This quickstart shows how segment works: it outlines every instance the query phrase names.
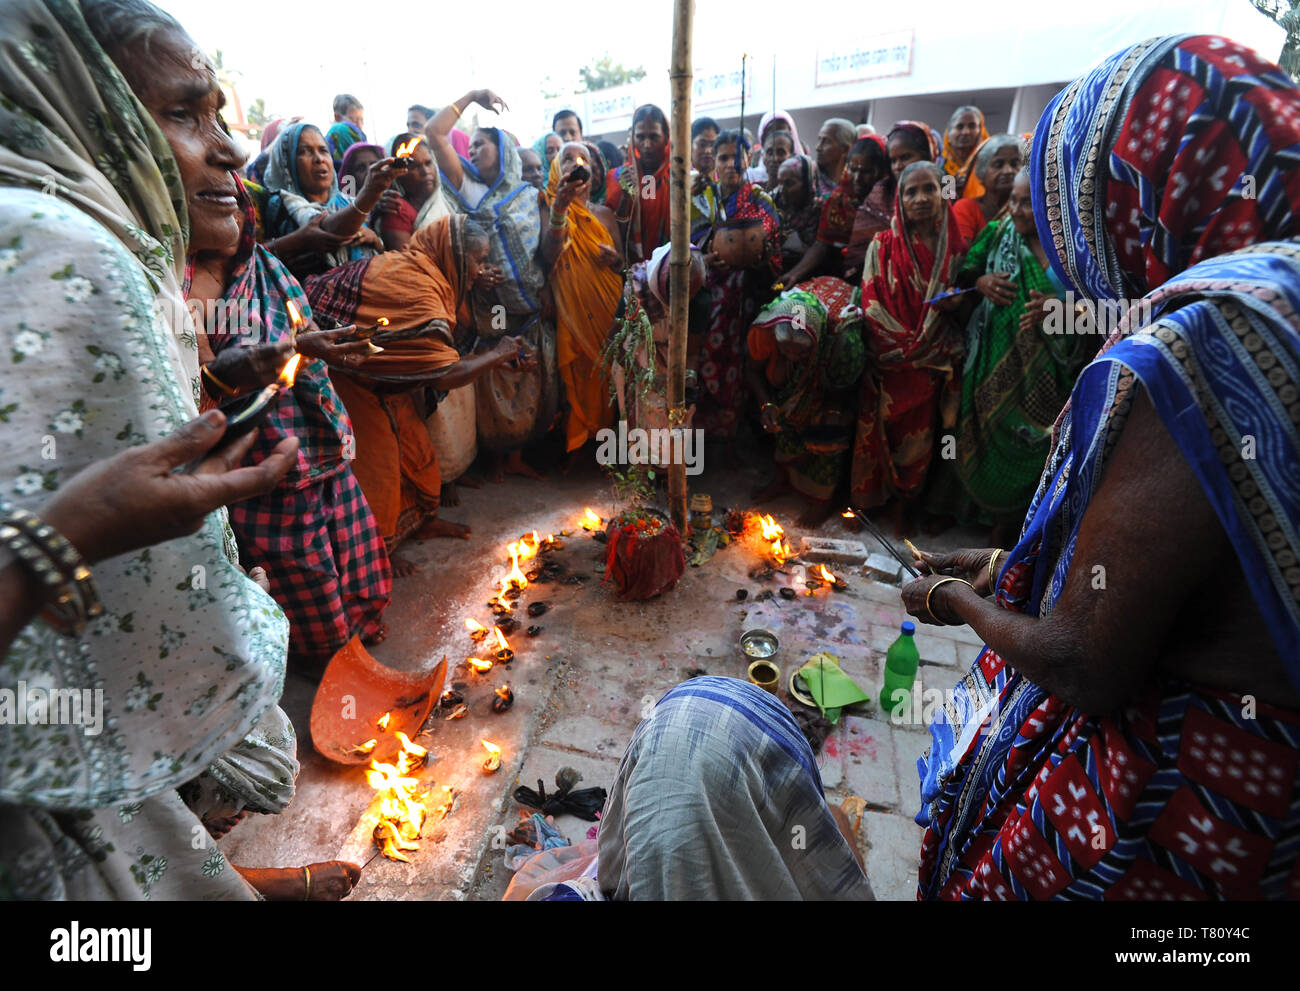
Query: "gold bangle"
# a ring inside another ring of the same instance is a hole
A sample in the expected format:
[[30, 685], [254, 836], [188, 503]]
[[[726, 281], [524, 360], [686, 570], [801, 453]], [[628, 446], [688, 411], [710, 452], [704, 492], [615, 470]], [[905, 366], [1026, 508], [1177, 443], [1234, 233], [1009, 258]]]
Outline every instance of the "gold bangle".
[[303, 868], [306, 884], [306, 892], [303, 900], [308, 902], [310, 898], [311, 882], [309, 867], [305, 866]]
[[988, 585], [991, 593], [996, 593], [996, 588], [995, 567], [998, 557], [1005, 552], [1000, 548], [995, 550], [989, 561], [988, 568]]
[[227, 397], [232, 397], [238, 394], [238, 390], [231, 387], [211, 372], [209, 365], [202, 365], [201, 372], [216, 389]]
[[451, 104], [456, 113], [457, 118], [463, 114], [463, 111], [458, 102]]
[[931, 597], [935, 589], [948, 582], [960, 582], [973, 588], [970, 582], [964, 579], [949, 576], [941, 579], [929, 588], [927, 593], [925, 605], [926, 611], [933, 619], [939, 622], [939, 625], [955, 625], [939, 621], [939, 618], [933, 611], [931, 605]]

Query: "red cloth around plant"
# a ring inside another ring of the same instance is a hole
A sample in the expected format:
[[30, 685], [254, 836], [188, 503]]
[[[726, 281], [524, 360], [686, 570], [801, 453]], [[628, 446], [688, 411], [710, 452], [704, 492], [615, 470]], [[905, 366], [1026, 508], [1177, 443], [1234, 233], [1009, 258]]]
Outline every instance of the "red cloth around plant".
[[617, 520], [612, 520], [607, 529], [607, 552], [605, 581], [613, 580], [622, 600], [643, 600], [652, 598], [673, 588], [685, 570], [685, 563], [680, 534], [670, 522], [665, 521], [656, 535], [639, 535], [634, 525], [620, 526]]

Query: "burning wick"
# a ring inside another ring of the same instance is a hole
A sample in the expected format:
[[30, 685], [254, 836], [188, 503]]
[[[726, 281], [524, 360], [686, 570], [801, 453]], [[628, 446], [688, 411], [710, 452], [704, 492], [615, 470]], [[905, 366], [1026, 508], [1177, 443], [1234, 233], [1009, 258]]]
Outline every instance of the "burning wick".
[[302, 318], [300, 312], [292, 300], [286, 300], [286, 310], [289, 314], [291, 330], [294, 335], [304, 323]]
[[482, 766], [485, 773], [494, 773], [499, 769], [501, 762], [501, 751], [499, 747], [485, 739], [480, 741], [489, 755]]
[[847, 509], [841, 513], [841, 516], [846, 519], [851, 519], [856, 518], [852, 510]]
[[399, 159], [408, 158], [414, 151], [422, 139], [420, 136], [415, 136], [407, 142], [405, 142], [397, 148], [396, 152], [394, 157]]
[[500, 714], [505, 712], [511, 708], [514, 703], [514, 695], [508, 683], [495, 690], [494, 694], [495, 696], [491, 704], [493, 712]]
[[519, 546], [513, 543], [508, 546], [511, 557], [511, 569], [505, 580], [508, 585], [508, 589], [521, 590], [527, 587], [528, 583], [527, 579], [519, 567], [520, 553]]
[[466, 661], [472, 670], [480, 674], [484, 674], [491, 671], [494, 665], [492, 660], [477, 658], [479, 657], [467, 657]]
[[492, 631], [496, 639], [497, 647], [494, 653], [497, 660], [502, 663], [508, 663], [514, 658], [514, 653], [499, 628], [494, 628]]
[[466, 618], [465, 624], [470, 633], [471, 639], [475, 642], [482, 642], [489, 634], [488, 629], [472, 619]]
[[398, 756], [396, 765], [399, 773], [406, 776], [411, 771], [423, 765], [428, 755], [427, 749], [412, 742], [406, 734], [400, 730], [395, 733], [401, 745], [402, 749]]
[[386, 712], [376, 722], [377, 727], [381, 730], [386, 731], [391, 719], [391, 712]]
[[590, 508], [586, 508], [584, 518], [579, 522], [583, 530], [592, 531], [602, 526], [603, 522], [602, 518], [595, 513]]

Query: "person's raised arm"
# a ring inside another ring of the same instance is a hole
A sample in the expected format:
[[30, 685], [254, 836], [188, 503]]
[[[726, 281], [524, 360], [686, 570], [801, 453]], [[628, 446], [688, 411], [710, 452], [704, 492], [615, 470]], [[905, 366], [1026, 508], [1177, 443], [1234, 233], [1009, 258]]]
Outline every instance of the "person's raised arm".
[[[1103, 713], [1135, 700], [1152, 673], [1182, 605], [1195, 588], [1218, 571], [1225, 553], [1231, 553], [1225, 532], [1194, 475], [1145, 394], [1139, 390], [1128, 419], [1083, 518], [1063, 592], [1049, 615], [1040, 619], [1001, 608], [960, 582], [948, 582], [933, 591], [931, 607], [939, 617], [966, 623], [1009, 664], [1053, 694], [1088, 712]], [[904, 603], [912, 615], [931, 623], [924, 598], [940, 578], [926, 574], [903, 588]]]
[[450, 142], [449, 135], [461, 116], [471, 103], [477, 103], [486, 109], [498, 112], [509, 109], [504, 101], [489, 89], [470, 90], [454, 103], [444, 107], [427, 123], [425, 133], [437, 165], [446, 179], [455, 190], [460, 190], [464, 176], [459, 156]]
[[389, 157], [378, 161], [370, 166], [364, 185], [354, 201], [343, 208], [327, 215], [319, 224], [322, 229], [346, 238], [356, 235], [365, 223], [370, 213], [378, 204], [384, 192], [389, 189], [396, 177], [395, 158]]

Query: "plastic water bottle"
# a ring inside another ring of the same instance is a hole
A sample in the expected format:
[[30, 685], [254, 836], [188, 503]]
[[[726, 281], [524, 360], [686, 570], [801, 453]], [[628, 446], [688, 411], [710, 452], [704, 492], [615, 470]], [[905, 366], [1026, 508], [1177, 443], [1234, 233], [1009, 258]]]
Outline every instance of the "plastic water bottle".
[[909, 620], [902, 623], [901, 634], [890, 646], [887, 652], [880, 703], [885, 713], [894, 713], [902, 708], [905, 713], [910, 706], [911, 692], [919, 662], [919, 654], [914, 641], [915, 624]]

